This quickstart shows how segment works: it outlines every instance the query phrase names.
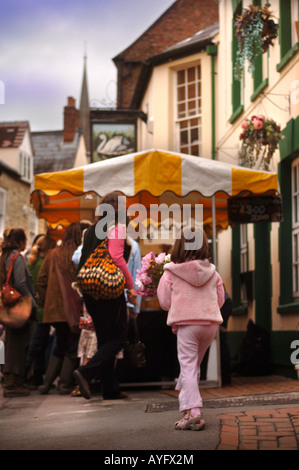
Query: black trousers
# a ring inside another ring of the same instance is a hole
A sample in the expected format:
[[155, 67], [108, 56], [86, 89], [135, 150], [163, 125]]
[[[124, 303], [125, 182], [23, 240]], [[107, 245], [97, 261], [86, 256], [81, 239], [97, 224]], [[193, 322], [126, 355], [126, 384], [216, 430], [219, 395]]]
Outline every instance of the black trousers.
[[80, 335], [72, 332], [67, 322], [56, 322], [51, 324], [55, 329], [56, 341], [56, 345], [54, 350], [53, 355], [61, 359], [67, 356], [73, 359], [77, 358], [78, 342], [79, 344]]
[[87, 364], [78, 368], [79, 371], [89, 383], [93, 379], [101, 379], [103, 387], [103, 395], [112, 393], [116, 393], [120, 390], [115, 368], [115, 355], [124, 347], [127, 336], [127, 314], [125, 297], [122, 295], [116, 299], [107, 300], [99, 299], [97, 300], [88, 295], [84, 295], [83, 298], [88, 312], [92, 318], [98, 342], [98, 349], [94, 356], [89, 361]]

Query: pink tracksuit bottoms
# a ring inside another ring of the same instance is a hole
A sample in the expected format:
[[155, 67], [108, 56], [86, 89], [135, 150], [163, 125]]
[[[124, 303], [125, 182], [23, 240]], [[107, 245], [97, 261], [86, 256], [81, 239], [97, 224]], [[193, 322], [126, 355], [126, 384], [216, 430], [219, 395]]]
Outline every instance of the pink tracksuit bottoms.
[[192, 325], [179, 325], [177, 331], [177, 340], [178, 358], [180, 365], [180, 373], [176, 389], [180, 391], [179, 396], [179, 410], [184, 411], [193, 408], [202, 408], [202, 399], [199, 390], [200, 366], [206, 351], [211, 344], [215, 336], [218, 327], [218, 323], [212, 323], [208, 325], [202, 325], [198, 324]]

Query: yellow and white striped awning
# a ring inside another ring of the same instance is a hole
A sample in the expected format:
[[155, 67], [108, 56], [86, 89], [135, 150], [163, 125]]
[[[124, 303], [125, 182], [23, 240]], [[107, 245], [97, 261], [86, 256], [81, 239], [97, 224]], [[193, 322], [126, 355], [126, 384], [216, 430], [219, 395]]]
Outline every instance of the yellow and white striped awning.
[[210, 197], [220, 191], [230, 196], [236, 196], [245, 190], [253, 194], [264, 194], [270, 191], [277, 191], [277, 173], [258, 171], [218, 161], [182, 154], [159, 150], [149, 150], [113, 158], [70, 170], [50, 173], [39, 174], [35, 176], [35, 191], [41, 191], [50, 196], [58, 194], [62, 191], [67, 191], [74, 195], [80, 195], [91, 191], [102, 196], [114, 190], [118, 190], [130, 197], [135, 195], [142, 191], [147, 191], [153, 196], [159, 196], [166, 191], [171, 191], [180, 196], [184, 196], [193, 191], [197, 191], [204, 197]]
[[139, 194], [139, 202], [149, 204], [165, 198], [165, 194], [172, 194], [176, 199], [197, 194], [196, 203], [204, 203], [205, 219], [211, 218], [211, 205], [208, 199], [215, 195], [217, 211], [217, 224], [223, 227], [227, 226], [227, 215], [226, 204], [227, 198], [243, 194], [249, 194], [258, 195], [270, 193], [276, 194], [278, 189], [277, 173], [258, 171], [214, 160], [161, 150], [148, 150], [109, 159], [66, 171], [40, 174], [35, 176], [35, 186], [31, 198], [41, 217], [45, 218], [52, 226], [63, 225], [89, 217], [94, 214], [94, 210], [98, 201], [95, 195], [102, 196], [117, 189], [134, 202]]

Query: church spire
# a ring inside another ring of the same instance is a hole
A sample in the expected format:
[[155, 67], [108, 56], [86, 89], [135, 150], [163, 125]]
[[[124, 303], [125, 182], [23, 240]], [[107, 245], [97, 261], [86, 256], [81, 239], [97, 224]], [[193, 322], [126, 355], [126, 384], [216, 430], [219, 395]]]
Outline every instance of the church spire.
[[80, 106], [79, 112], [80, 114], [80, 126], [84, 137], [87, 154], [90, 156], [90, 150], [91, 152], [90, 143], [90, 121], [89, 98], [88, 90], [87, 71], [87, 61], [86, 48], [84, 54], [84, 65], [82, 85], [81, 91]]

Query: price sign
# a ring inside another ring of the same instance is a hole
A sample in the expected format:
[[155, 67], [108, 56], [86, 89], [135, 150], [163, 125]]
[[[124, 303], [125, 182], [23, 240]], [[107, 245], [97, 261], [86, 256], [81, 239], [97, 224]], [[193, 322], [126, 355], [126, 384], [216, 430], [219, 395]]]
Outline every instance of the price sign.
[[241, 224], [246, 223], [269, 222], [277, 222], [283, 220], [282, 204], [282, 200], [281, 196], [256, 196], [252, 197], [235, 197], [228, 199], [228, 216], [230, 224], [240, 223]]

